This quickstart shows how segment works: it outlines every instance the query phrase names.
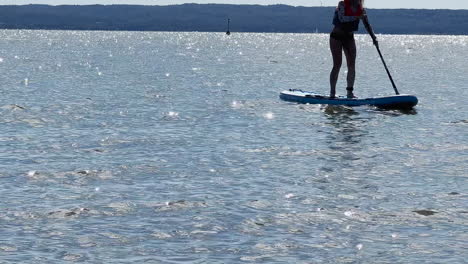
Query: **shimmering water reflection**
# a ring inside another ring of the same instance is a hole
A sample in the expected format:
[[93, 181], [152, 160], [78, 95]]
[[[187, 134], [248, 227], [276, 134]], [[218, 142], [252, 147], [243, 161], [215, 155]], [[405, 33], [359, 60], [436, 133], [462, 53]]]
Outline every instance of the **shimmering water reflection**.
[[[30, 31], [0, 31], [0, 69], [2, 73], [0, 115], [0, 263], [54, 263], [71, 262], [94, 263], [463, 263], [467, 257], [467, 150], [466, 65], [467, 37], [437, 36], [379, 36], [381, 46], [400, 91], [418, 95], [421, 103], [411, 112], [384, 111], [368, 107], [355, 108], [296, 104], [279, 101], [280, 90], [294, 88], [327, 93], [330, 64], [327, 34], [237, 34], [197, 33]], [[356, 93], [361, 97], [392, 94], [392, 89], [376, 52], [368, 36], [357, 36], [359, 54]], [[340, 79], [338, 93], [344, 93], [344, 74]]]

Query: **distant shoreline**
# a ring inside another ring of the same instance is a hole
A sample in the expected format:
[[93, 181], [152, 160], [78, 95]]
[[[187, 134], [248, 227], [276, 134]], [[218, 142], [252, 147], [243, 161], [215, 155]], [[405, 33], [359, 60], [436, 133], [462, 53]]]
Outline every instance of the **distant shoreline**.
[[[0, 29], [51, 30], [119, 31], [190, 32], [226, 32], [226, 19], [231, 18], [230, 32], [238, 33], [329, 33], [332, 27], [331, 23], [334, 7], [298, 7], [283, 5], [236, 5], [214, 4], [184, 4], [182, 5], [156, 6], [138, 5], [61, 5], [57, 6], [45, 5], [0, 5]], [[404, 35], [468, 35], [468, 10], [402, 9], [369, 9], [368, 14], [375, 31], [381, 34]], [[359, 33], [365, 33], [362, 26]]]
[[[0, 28], [0, 30], [9, 31], [23, 31], [21, 30], [28, 31], [71, 31], [94, 32], [135, 32], [170, 33], [210, 33], [225, 34], [225, 31], [160, 31], [156, 31], [144, 30], [146, 31], [138, 30], [118, 30], [94, 29], [90, 30], [86, 29], [36, 29], [14, 28], [6, 29]], [[323, 32], [319, 33], [313, 32], [235, 32], [231, 31], [231, 35], [234, 34], [310, 34], [325, 35], [329, 35], [329, 32]], [[458, 36], [463, 37], [468, 35], [460, 34], [404, 34], [390, 33], [386, 34], [380, 33], [376, 33], [377, 36], [382, 35], [397, 36], [401, 35], [402, 36], [454, 36], [454, 37]], [[368, 34], [363, 32], [359, 32], [354, 35], [359, 37], [360, 35], [367, 36]]]

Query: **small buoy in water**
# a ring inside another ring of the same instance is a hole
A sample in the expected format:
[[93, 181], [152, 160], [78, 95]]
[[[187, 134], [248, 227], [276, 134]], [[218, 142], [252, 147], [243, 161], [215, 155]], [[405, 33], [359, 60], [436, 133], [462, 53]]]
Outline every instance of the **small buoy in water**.
[[230, 36], [229, 35], [231, 34], [230, 29], [230, 20], [228, 17], [228, 23], [226, 35]]

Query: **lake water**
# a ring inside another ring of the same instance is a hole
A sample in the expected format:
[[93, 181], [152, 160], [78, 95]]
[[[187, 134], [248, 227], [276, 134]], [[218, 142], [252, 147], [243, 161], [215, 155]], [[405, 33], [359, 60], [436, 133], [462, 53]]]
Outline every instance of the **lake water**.
[[[197, 33], [26, 31], [0, 31], [0, 263], [416, 263], [465, 263], [468, 256], [468, 110], [466, 100], [468, 96], [468, 36], [379, 36], [382, 51], [401, 93], [416, 94], [421, 102], [412, 112], [383, 111], [370, 107], [329, 107], [322, 105], [300, 105], [281, 101], [278, 97], [280, 90], [292, 88], [328, 93], [328, 78], [331, 65], [327, 34], [245, 34]], [[393, 90], [372, 42], [367, 35], [357, 37], [358, 50], [356, 94], [361, 97], [393, 94]], [[338, 85], [338, 93], [345, 94], [344, 67]]]

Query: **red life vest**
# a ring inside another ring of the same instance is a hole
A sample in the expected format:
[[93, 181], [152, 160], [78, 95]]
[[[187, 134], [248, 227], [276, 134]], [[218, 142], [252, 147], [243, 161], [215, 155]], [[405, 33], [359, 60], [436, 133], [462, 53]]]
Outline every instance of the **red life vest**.
[[345, 6], [345, 16], [362, 16], [363, 12], [363, 0], [344, 0]]

